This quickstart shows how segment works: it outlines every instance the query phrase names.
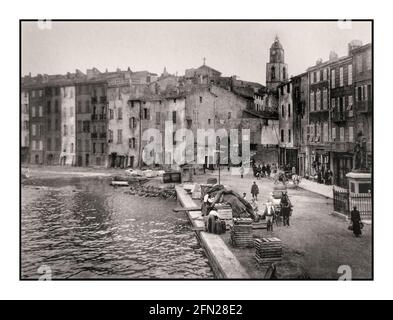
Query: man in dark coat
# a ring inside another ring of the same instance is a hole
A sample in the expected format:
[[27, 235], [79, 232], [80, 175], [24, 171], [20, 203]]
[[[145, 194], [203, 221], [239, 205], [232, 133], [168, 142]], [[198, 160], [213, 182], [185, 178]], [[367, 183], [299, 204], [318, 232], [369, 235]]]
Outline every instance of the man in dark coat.
[[262, 169], [261, 165], [258, 165], [257, 170], [257, 178], [259, 181], [262, 175]]
[[264, 177], [266, 174], [266, 168], [265, 164], [263, 164], [262, 169], [261, 169]]
[[257, 196], [259, 192], [259, 187], [257, 185], [255, 181], [254, 181], [252, 186], [251, 188], [251, 192], [253, 199], [257, 200]]
[[356, 206], [355, 205], [352, 211], [351, 210], [351, 215], [352, 229], [355, 236], [355, 237], [359, 237], [362, 233], [361, 230], [361, 226], [362, 222], [361, 221], [360, 212], [358, 211]]
[[268, 165], [267, 163], [266, 170], [267, 177], [270, 177], [271, 172], [271, 168], [269, 163]]

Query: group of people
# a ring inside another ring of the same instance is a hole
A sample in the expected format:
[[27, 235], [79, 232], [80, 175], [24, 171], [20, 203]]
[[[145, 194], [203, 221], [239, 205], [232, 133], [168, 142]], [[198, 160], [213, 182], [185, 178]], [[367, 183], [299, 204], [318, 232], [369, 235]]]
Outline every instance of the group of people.
[[325, 168], [324, 166], [321, 168], [316, 170], [316, 178], [317, 182], [321, 184], [330, 185], [332, 184], [333, 177], [333, 173], [329, 168]]
[[[292, 205], [286, 192], [282, 192], [280, 203], [280, 214], [283, 220], [283, 225], [289, 227], [290, 225], [290, 218], [292, 211]], [[273, 231], [273, 221], [277, 220], [278, 213], [275, 208], [270, 198], [266, 204], [263, 215], [266, 219], [267, 225], [267, 231]], [[259, 216], [257, 201], [258, 200], [259, 188], [255, 181], [254, 181], [251, 187], [251, 192], [252, 198], [250, 202], [254, 210]], [[243, 193], [243, 198], [246, 199], [246, 193]]]
[[260, 164], [257, 165], [253, 159], [251, 162], [251, 163], [253, 171], [253, 175], [259, 180], [264, 177], [270, 177], [272, 173], [276, 173], [277, 169], [276, 163], [268, 164], [263, 163], [262, 165]]

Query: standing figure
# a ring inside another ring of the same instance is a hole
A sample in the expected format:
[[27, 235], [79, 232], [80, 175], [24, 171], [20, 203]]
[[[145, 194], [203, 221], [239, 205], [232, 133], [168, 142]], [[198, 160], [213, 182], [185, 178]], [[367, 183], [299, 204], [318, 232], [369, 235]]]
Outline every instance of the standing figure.
[[261, 178], [262, 174], [262, 168], [260, 164], [259, 163], [257, 170], [257, 179], [259, 180]]
[[270, 164], [267, 164], [266, 169], [267, 178], [268, 177], [270, 177], [271, 172], [271, 168]]
[[275, 214], [275, 210], [273, 205], [272, 204], [271, 200], [269, 200], [266, 205], [266, 207], [264, 212], [265, 218], [266, 216], [267, 227], [267, 231], [273, 231], [273, 223]]
[[242, 179], [243, 179], [244, 171], [244, 169], [243, 164], [240, 168], [240, 174]]
[[280, 203], [281, 207], [281, 211], [283, 218], [283, 225], [289, 227], [290, 225], [289, 221], [291, 212], [291, 205], [288, 197], [286, 193], [283, 192], [282, 195]]
[[261, 169], [264, 177], [266, 174], [266, 168], [265, 164], [263, 164], [262, 169]]
[[257, 196], [259, 192], [259, 188], [255, 181], [254, 181], [252, 186], [251, 189], [252, 198], [255, 200], [257, 200]]
[[351, 217], [352, 229], [355, 236], [355, 237], [359, 237], [362, 233], [361, 231], [362, 227], [362, 223], [360, 215], [360, 212], [358, 211], [356, 206], [354, 206], [352, 211], [351, 212]]

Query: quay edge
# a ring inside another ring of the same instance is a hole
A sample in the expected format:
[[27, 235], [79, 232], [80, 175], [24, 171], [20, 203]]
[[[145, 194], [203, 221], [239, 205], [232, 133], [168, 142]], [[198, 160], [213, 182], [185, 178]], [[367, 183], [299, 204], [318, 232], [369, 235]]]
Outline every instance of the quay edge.
[[[196, 230], [197, 237], [201, 245], [205, 251], [217, 279], [250, 279], [250, 276], [219, 235], [213, 234], [203, 231], [197, 231], [204, 227], [204, 223], [201, 211], [186, 211], [188, 217], [193, 226]], [[195, 208], [196, 204], [183, 188], [179, 184], [176, 188], [177, 199], [184, 208]]]

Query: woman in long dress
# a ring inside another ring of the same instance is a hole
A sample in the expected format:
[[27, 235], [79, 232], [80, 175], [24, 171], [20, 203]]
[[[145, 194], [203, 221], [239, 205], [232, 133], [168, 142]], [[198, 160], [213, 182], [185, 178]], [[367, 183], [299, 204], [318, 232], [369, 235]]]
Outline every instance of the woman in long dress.
[[352, 211], [351, 210], [351, 215], [352, 229], [355, 236], [358, 237], [362, 234], [361, 229], [361, 221], [360, 212], [358, 211], [356, 206], [355, 205]]

